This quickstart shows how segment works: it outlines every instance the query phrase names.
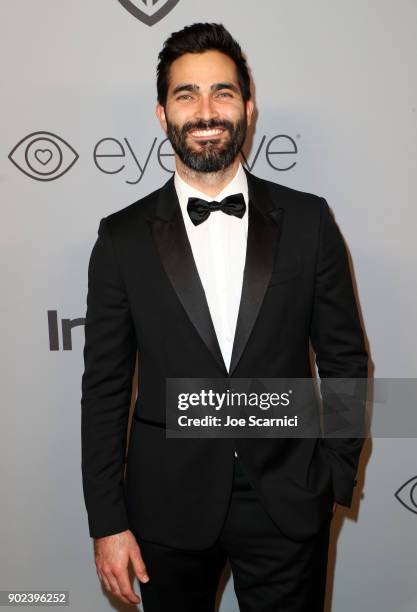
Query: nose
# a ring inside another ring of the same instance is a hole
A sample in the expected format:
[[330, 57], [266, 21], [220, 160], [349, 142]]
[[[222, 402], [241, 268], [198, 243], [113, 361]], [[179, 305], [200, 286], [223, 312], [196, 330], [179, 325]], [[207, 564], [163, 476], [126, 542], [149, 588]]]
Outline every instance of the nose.
[[208, 120], [215, 117], [218, 117], [218, 112], [215, 105], [210, 95], [206, 96], [201, 96], [198, 106], [196, 110], [196, 115], [199, 119], [207, 121]]

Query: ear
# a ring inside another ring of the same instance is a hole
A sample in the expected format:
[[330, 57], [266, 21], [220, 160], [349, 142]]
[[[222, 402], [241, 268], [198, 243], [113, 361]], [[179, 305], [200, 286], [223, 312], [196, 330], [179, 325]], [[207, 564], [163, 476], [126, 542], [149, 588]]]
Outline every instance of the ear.
[[246, 110], [247, 122], [249, 126], [251, 123], [254, 108], [254, 104], [252, 98], [250, 98], [246, 103]]
[[167, 123], [165, 114], [165, 110], [163, 106], [161, 104], [157, 103], [156, 108], [156, 115], [161, 125], [161, 126], [165, 133], [167, 132]]

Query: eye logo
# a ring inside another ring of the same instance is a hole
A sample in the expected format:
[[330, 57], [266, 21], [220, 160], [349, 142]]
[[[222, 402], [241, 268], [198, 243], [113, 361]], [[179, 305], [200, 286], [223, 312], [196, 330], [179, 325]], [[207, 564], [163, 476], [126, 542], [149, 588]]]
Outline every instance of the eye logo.
[[179, 0], [118, 0], [121, 5], [135, 17], [148, 26], [152, 26], [161, 20], [178, 4]]
[[395, 494], [395, 496], [402, 505], [410, 511], [417, 514], [417, 475], [406, 482], [399, 488]]
[[[66, 142], [58, 136], [52, 133], [44, 131], [40, 131], [30, 134], [19, 141], [9, 154], [8, 157], [13, 164], [26, 175], [36, 180], [43, 181], [49, 181], [54, 180], [60, 177], [64, 174], [72, 167], [79, 157], [76, 151]], [[64, 157], [68, 158], [64, 162]]]

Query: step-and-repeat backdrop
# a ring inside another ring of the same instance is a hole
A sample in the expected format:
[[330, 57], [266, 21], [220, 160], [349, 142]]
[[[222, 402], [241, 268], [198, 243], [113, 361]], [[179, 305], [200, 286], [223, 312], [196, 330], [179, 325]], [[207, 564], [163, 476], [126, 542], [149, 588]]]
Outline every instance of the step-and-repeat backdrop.
[[[252, 70], [258, 115], [251, 145], [244, 162], [256, 175], [327, 198], [347, 243], [376, 377], [413, 378], [417, 373], [416, 341], [417, 113], [417, 0], [267, 0], [261, 3], [250, 0], [88, 0], [26, 2], [19, 0], [0, 4], [2, 81], [0, 180], [1, 188], [1, 391], [1, 506], [0, 589], [70, 590], [70, 605], [76, 612], [110, 609], [118, 604], [103, 591], [97, 577], [82, 493], [80, 463], [80, 405], [88, 261], [101, 217], [130, 204], [167, 181], [174, 169], [174, 157], [154, 115], [156, 99], [155, 72], [158, 51], [170, 33], [196, 21], [221, 21], [241, 43]], [[333, 522], [326, 607], [337, 612], [414, 612], [417, 607], [416, 565], [417, 557], [417, 442], [411, 437], [375, 437], [365, 443], [352, 509], [339, 508]], [[238, 611], [231, 576], [225, 577], [219, 612]]]

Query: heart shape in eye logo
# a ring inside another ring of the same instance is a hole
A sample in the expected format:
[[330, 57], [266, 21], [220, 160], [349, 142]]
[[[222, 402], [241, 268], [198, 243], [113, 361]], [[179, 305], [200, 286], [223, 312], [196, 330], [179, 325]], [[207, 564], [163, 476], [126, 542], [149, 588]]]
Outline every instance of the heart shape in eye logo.
[[34, 155], [38, 162], [42, 164], [42, 165], [46, 165], [52, 158], [52, 151], [49, 149], [37, 149], [34, 154]]

